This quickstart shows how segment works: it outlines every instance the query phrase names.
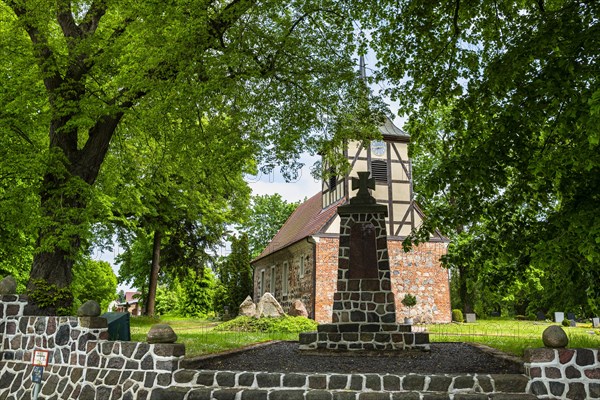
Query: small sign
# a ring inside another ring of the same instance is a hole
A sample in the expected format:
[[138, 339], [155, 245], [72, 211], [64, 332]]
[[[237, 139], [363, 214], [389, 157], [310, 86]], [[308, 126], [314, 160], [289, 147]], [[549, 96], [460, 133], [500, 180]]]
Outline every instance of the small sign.
[[35, 366], [33, 367], [32, 376], [32, 382], [35, 383], [41, 383], [44, 370], [44, 367], [40, 366]]
[[45, 367], [48, 365], [49, 357], [49, 351], [47, 350], [34, 350], [32, 364], [35, 366]]

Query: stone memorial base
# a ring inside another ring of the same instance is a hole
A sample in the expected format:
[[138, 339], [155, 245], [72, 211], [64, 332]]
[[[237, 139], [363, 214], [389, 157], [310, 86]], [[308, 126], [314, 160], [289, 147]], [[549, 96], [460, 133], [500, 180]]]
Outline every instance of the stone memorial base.
[[407, 324], [385, 323], [332, 323], [319, 325], [316, 332], [300, 333], [300, 350], [323, 350], [356, 351], [397, 351], [413, 349], [429, 350], [429, 334], [424, 332], [411, 332], [412, 326]]

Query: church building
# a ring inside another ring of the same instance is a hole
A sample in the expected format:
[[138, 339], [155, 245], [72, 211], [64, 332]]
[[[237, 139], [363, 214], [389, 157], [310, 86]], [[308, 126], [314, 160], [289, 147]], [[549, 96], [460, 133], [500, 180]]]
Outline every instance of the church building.
[[440, 234], [406, 252], [402, 249], [402, 242], [410, 232], [421, 224], [423, 214], [414, 200], [412, 184], [412, 169], [408, 154], [409, 135], [394, 125], [388, 118], [379, 129], [384, 139], [365, 146], [358, 142], [350, 142], [344, 152], [351, 166], [351, 172], [343, 177], [333, 175], [322, 182], [322, 190], [301, 204], [289, 218], [262, 253], [252, 261], [254, 272], [254, 301], [258, 300], [265, 292], [271, 293], [287, 311], [293, 302], [299, 299], [304, 303], [310, 317], [321, 323], [331, 322], [332, 317], [333, 297], [337, 284], [338, 248], [340, 221], [336, 208], [347, 203], [354, 194], [351, 189], [351, 178], [361, 171], [369, 171], [376, 182], [372, 195], [378, 203], [388, 206], [388, 216], [386, 223], [392, 286], [396, 304], [396, 318], [398, 322], [408, 315], [408, 310], [400, 303], [406, 293], [416, 295], [417, 305], [411, 309], [411, 317], [417, 322], [451, 322], [451, 316], [448, 271], [440, 265], [440, 257], [446, 253], [447, 240]]

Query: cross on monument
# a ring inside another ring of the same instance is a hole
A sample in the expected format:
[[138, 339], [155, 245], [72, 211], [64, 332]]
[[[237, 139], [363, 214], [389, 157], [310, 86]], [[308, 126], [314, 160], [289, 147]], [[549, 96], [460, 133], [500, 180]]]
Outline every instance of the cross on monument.
[[369, 178], [371, 172], [365, 171], [362, 172], [358, 172], [358, 178], [352, 176], [352, 190], [358, 190], [358, 191], [355, 197], [351, 198], [350, 203], [353, 204], [375, 204], [376, 200], [372, 197], [368, 189], [375, 189], [375, 178]]

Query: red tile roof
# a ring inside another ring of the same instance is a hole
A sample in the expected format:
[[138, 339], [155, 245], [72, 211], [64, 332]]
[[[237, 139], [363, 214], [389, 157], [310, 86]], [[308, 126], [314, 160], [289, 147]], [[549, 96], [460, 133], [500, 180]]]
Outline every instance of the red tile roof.
[[337, 207], [345, 202], [345, 197], [322, 210], [322, 193], [320, 192], [315, 195], [297, 207], [282, 227], [263, 251], [253, 262], [262, 258], [301, 240], [317, 233], [336, 215]]

